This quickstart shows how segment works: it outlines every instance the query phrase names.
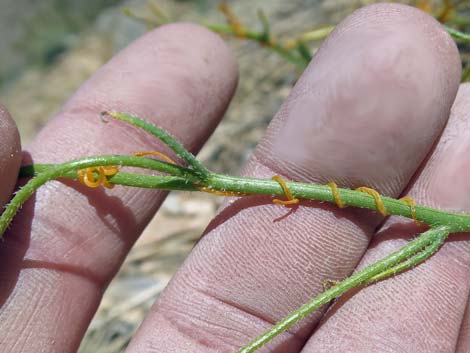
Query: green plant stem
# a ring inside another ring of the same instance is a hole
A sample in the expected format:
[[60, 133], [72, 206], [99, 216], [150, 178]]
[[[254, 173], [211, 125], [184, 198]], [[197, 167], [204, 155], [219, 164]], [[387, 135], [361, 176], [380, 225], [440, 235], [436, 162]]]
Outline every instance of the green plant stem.
[[463, 41], [468, 42], [470, 41], [470, 34], [465, 33], [460, 31], [444, 25], [445, 30], [451, 35], [454, 39]]
[[379, 261], [354, 274], [325, 291], [281, 320], [277, 324], [245, 346], [240, 349], [237, 353], [251, 353], [260, 348], [275, 337], [291, 327], [300, 320], [325, 304], [338, 297], [351, 289], [362, 285], [375, 276], [379, 275], [403, 261], [421, 251], [431, 244], [435, 243], [440, 245], [446, 238], [450, 231], [449, 227], [443, 226], [444, 227], [434, 228], [427, 231], [418, 238], [410, 242], [402, 248]]
[[[172, 174], [175, 176], [182, 177], [187, 183], [198, 182], [200, 181], [199, 177], [195, 175], [193, 171], [188, 169], [171, 164], [147, 158], [128, 156], [116, 156], [111, 155], [105, 156], [90, 157], [50, 166], [46, 170], [43, 165], [43, 171], [39, 173], [18, 190], [0, 217], [0, 237], [2, 236], [12, 219], [23, 204], [37, 189], [48, 181], [63, 177], [70, 174], [71, 172], [75, 172], [75, 178], [77, 178], [76, 172], [81, 169], [96, 166], [114, 165], [144, 168]], [[21, 175], [34, 174], [38, 168], [34, 166], [29, 166], [21, 168]]]
[[[266, 36], [264, 32], [257, 32], [245, 29], [243, 38], [255, 41], [275, 52], [288, 61], [294, 64], [301, 69], [305, 69], [309, 62], [305, 60], [302, 56], [298, 55], [293, 51], [285, 47], [280, 43], [271, 39], [268, 41], [266, 40]], [[219, 25], [207, 24], [206, 27], [211, 30], [218, 33], [223, 34], [228, 34], [234, 36], [236, 36], [235, 30], [231, 26], [227, 25]]]
[[151, 134], [160, 140], [174, 151], [176, 155], [188, 164], [189, 168], [193, 169], [195, 173], [199, 176], [201, 180], [205, 180], [210, 173], [195, 157], [192, 153], [191, 153], [177, 140], [169, 133], [163, 129], [135, 116], [123, 113], [109, 111], [111, 112], [104, 112], [101, 114], [109, 116], [115, 119], [123, 121], [133, 125]]
[[299, 38], [300, 41], [305, 42], [316, 41], [325, 39], [334, 29], [336, 27], [334, 26], [329, 25], [324, 27], [315, 29], [307, 32], [301, 35]]
[[[284, 192], [279, 183], [270, 179], [263, 179], [229, 176], [215, 173], [211, 173], [206, 182], [202, 183], [192, 175], [193, 179], [185, 179], [187, 173], [192, 171], [177, 166], [147, 158], [124, 156], [103, 156], [84, 159], [62, 164], [62, 166], [73, 165], [69, 168], [62, 167], [64, 171], [59, 174], [54, 178], [77, 178], [76, 170], [95, 165], [113, 165], [147, 167], [156, 170], [173, 174], [173, 177], [156, 176], [120, 172], [108, 179], [111, 183], [137, 187], [155, 188], [171, 190], [199, 191], [198, 187], [205, 187], [215, 191], [228, 192], [252, 195], [284, 196]], [[470, 215], [450, 213], [417, 205], [415, 209], [417, 220], [432, 227], [451, 224], [452, 232], [470, 231]], [[286, 182], [294, 197], [304, 200], [321, 201], [335, 203], [334, 197], [331, 188], [326, 185], [313, 184], [297, 182]], [[365, 208], [376, 211], [377, 206], [374, 198], [366, 193], [344, 188], [338, 188], [339, 196], [347, 206]], [[411, 210], [408, 204], [402, 201], [388, 197], [382, 195], [381, 200], [389, 214], [412, 218]], [[21, 168], [20, 176], [32, 176], [36, 173], [42, 174], [61, 165], [34, 165], [34, 168], [30, 166]]]
[[129, 8], [127, 7], [123, 7], [122, 9], [121, 7], [121, 12], [126, 16], [137, 21], [145, 24], [148, 29], [151, 29], [159, 26], [165, 23], [167, 22], [161, 22], [161, 20], [156, 16], [155, 15], [156, 19], [144, 17], [136, 14]]
[[77, 175], [76, 171], [85, 168], [95, 166], [102, 166], [115, 165], [121, 167], [133, 167], [157, 171], [186, 179], [192, 182], [196, 182], [200, 181], [199, 177], [192, 170], [173, 164], [150, 158], [130, 156], [128, 155], [104, 155], [100, 156], [87, 157], [70, 161], [65, 163], [57, 164], [37, 164], [24, 166], [20, 168], [19, 177], [31, 177], [45, 172], [49, 172], [53, 169], [62, 169], [62, 175], [52, 178], [64, 177], [77, 179]]
[[[141, 174], [137, 173], [125, 172], [120, 171], [113, 176], [108, 177], [108, 179], [112, 184], [125, 186], [143, 188], [158, 189], [170, 191], [170, 190], [189, 191], [199, 191], [195, 185], [197, 179], [192, 182], [183, 177], [174, 176]], [[50, 164], [34, 164], [36, 165], [25, 166], [20, 169], [19, 177], [33, 177], [55, 166]], [[64, 173], [58, 178], [73, 179], [77, 179], [77, 170], [74, 169]]]
[[[210, 178], [210, 184], [215, 190], [255, 194], [273, 195], [280, 196], [284, 195], [283, 191], [278, 183], [270, 179], [257, 179], [228, 176], [217, 174], [212, 174]], [[417, 218], [416, 219], [433, 227], [443, 225], [452, 225], [452, 232], [470, 231], [470, 215], [465, 215], [450, 213], [417, 205], [415, 208]], [[297, 182], [286, 182], [287, 185], [291, 191], [293, 196], [300, 199], [322, 201], [326, 201], [331, 203], [335, 203], [334, 197], [330, 187], [326, 185], [313, 184]], [[365, 193], [349, 189], [339, 188], [338, 190], [341, 198], [346, 205], [351, 206], [370, 209], [376, 211], [377, 207], [376, 203], [373, 197]], [[383, 196], [381, 198], [386, 209], [390, 215], [397, 215], [412, 218], [412, 216], [409, 205], [402, 201]]]
[[364, 282], [364, 285], [368, 285], [377, 282], [395, 275], [415, 266], [420, 263], [424, 261], [432, 255], [437, 251], [444, 241], [448, 234], [447, 233], [446, 237], [437, 237], [428, 245], [420, 252], [406, 260], [370, 278]]

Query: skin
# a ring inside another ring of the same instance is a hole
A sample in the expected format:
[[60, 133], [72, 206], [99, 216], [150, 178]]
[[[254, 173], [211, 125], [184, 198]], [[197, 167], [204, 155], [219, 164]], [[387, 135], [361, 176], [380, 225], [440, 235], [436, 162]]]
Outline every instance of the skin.
[[16, 176], [17, 176], [21, 161], [21, 146], [18, 131], [14, 122], [4, 107], [0, 104], [0, 141], [2, 141], [0, 145], [0, 195], [0, 208], [8, 201], [16, 183]]
[[[470, 86], [459, 86], [460, 60], [453, 41], [432, 18], [412, 8], [384, 3], [359, 10], [339, 25], [320, 50], [269, 127], [243, 174], [248, 176], [269, 177], [277, 173], [288, 179], [325, 183], [333, 180], [343, 187], [369, 186], [392, 198], [407, 193], [422, 205], [469, 213]], [[286, 217], [286, 208], [272, 204], [267, 197], [228, 200], [178, 273], [148, 315], [125, 353], [150, 352], [233, 352], [295, 308], [322, 291], [323, 281], [340, 279], [395, 250], [420, 231], [412, 222], [394, 217], [386, 219], [374, 213], [316, 203], [304, 203]], [[73, 182], [53, 182], [40, 189], [14, 221], [0, 248], [0, 328], [2, 333], [0, 352], [75, 352], [105, 288], [118, 269], [128, 251], [166, 195], [161, 192], [117, 187], [111, 190], [90, 190]], [[58, 162], [85, 155], [132, 152], [153, 149], [168, 152], [151, 139], [120, 124], [97, 124], [97, 114], [107, 109], [134, 113], [163, 127], [196, 152], [220, 120], [232, 96], [237, 81], [234, 59], [219, 37], [195, 25], [177, 24], [159, 28], [138, 40], [94, 75], [72, 98], [29, 147], [25, 159], [39, 163]], [[395, 278], [352, 292], [293, 327], [260, 352], [470, 352], [469, 309], [470, 244], [469, 233], [452, 236], [439, 252], [425, 263]], [[18, 166], [4, 157], [6, 152], [19, 143], [17, 137], [0, 147], [0, 170]], [[12, 172], [8, 182], [16, 181]], [[2, 195], [11, 193], [6, 186]]]

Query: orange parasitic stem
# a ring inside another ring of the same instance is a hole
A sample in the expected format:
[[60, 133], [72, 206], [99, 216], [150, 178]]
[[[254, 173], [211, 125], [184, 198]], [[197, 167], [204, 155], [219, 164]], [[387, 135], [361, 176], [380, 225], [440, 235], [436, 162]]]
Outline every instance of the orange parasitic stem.
[[273, 199], [272, 202], [277, 204], [286, 205], [284, 206], [297, 204], [299, 203], [299, 199], [293, 197], [293, 196], [289, 188], [283, 178], [278, 175], [274, 175], [271, 179], [279, 183], [287, 199], [288, 200]]
[[163, 153], [156, 151], [145, 151], [141, 152], [138, 152], [134, 153], [134, 156], [138, 157], [142, 157], [148, 155], [153, 155], [158, 157], [168, 163], [177, 165], [176, 164], [176, 162], [170, 158], [170, 157]]
[[[96, 188], [102, 185], [103, 186], [110, 189], [115, 185], [109, 182], [108, 177], [115, 175], [120, 169], [116, 166], [98, 166], [96, 167], [90, 167], [77, 171], [77, 174], [79, 182], [91, 188]], [[95, 175], [98, 174], [98, 176]]]
[[336, 204], [339, 208], [343, 208], [347, 207], [343, 201], [341, 200], [338, 189], [337, 184], [333, 182], [330, 182], [326, 185], [329, 186], [331, 188], [333, 197]]
[[415, 208], [416, 204], [414, 200], [410, 197], [409, 196], [405, 196], [399, 199], [399, 200], [404, 202], [409, 206], [412, 217], [416, 225], [421, 226], [422, 226], [422, 223], [417, 220], [416, 210]]
[[366, 187], [360, 187], [355, 190], [357, 191], [369, 194], [373, 197], [376, 203], [377, 211], [384, 216], [387, 216], [388, 214], [383, 203], [380, 195], [376, 190]]

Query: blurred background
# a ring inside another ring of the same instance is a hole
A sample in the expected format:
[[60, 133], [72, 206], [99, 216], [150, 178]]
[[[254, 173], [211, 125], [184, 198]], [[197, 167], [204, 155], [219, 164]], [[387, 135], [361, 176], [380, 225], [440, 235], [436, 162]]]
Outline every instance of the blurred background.
[[[332, 0], [239, 0], [225, 1], [226, 6], [215, 0], [91, 0], [84, 1], [64, 0], [0, 0], [0, 100], [8, 109], [19, 127], [23, 146], [27, 146], [38, 130], [57, 112], [68, 97], [97, 69], [115, 53], [148, 30], [163, 23], [184, 20], [209, 25], [216, 25], [213, 29], [227, 33], [223, 35], [239, 59], [240, 79], [236, 95], [223, 121], [198, 156], [210, 169], [219, 172], [237, 174], [262, 135], [266, 126], [290, 91], [308, 60], [332, 27], [357, 8], [376, 1]], [[106, 292], [101, 306], [80, 349], [80, 353], [115, 353], [123, 350], [148, 309], [176, 271], [216, 211], [221, 199], [207, 194], [171, 193], [132, 251], [118, 275]], [[470, 31], [470, 0], [458, 1], [422, 1], [401, 1], [418, 7], [451, 26], [466, 31]], [[460, 46], [464, 71], [462, 79], [467, 81], [470, 75], [468, 47]], [[257, 35], [257, 40], [236, 37], [240, 25], [246, 31]], [[281, 43], [289, 59], [272, 49], [272, 38]]]

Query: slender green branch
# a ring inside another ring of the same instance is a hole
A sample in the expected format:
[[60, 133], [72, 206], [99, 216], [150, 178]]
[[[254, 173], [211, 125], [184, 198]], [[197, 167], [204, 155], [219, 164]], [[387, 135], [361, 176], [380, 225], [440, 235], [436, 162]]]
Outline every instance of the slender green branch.
[[[334, 25], [330, 25], [309, 31], [300, 35], [295, 38], [282, 41], [275, 40], [270, 30], [270, 25], [266, 16], [262, 10], [258, 10], [257, 14], [261, 24], [262, 30], [260, 31], [233, 25], [229, 20], [238, 20], [227, 5], [222, 5], [223, 11], [228, 19], [228, 25], [208, 24], [202, 24], [207, 28], [215, 32], [222, 34], [226, 34], [243, 39], [252, 40], [269, 49], [275, 52], [286, 60], [292, 63], [301, 69], [305, 69], [309, 63], [312, 57], [311, 50], [306, 43], [325, 39], [334, 29]], [[149, 9], [154, 17], [152, 18], [143, 17], [135, 14], [127, 7], [122, 10], [125, 15], [136, 20], [144, 23], [151, 28], [159, 26], [170, 22], [169, 18], [154, 4], [150, 2]], [[469, 23], [469, 17], [454, 16], [450, 19], [447, 18], [450, 8], [445, 7], [440, 14], [434, 16], [441, 22], [451, 23], [458, 26]], [[443, 25], [445, 30], [454, 38], [459, 41], [470, 42], [470, 35], [453, 28]], [[240, 29], [242, 29], [243, 35], [240, 34]]]
[[258, 19], [259, 19], [262, 26], [262, 37], [261, 35], [260, 39], [262, 42], [267, 43], [271, 42], [271, 36], [270, 25], [265, 13], [262, 9], [258, 9], [257, 13]]
[[[166, 176], [142, 174], [137, 173], [125, 172], [120, 171], [116, 174], [108, 178], [109, 182], [116, 185], [144, 188], [167, 190], [194, 191], [198, 191], [198, 188], [194, 184], [198, 182], [197, 178], [188, 178], [185, 176]], [[46, 171], [55, 166], [50, 164], [37, 164], [33, 165], [25, 166], [20, 169], [19, 177], [34, 177]], [[77, 179], [77, 170], [73, 169], [63, 173], [59, 178], [73, 179]], [[143, 168], [144, 163], [126, 163], [123, 165]], [[107, 160], [108, 156], [100, 156], [100, 158]], [[123, 157], [127, 158], [128, 156], [112, 156], [120, 158]], [[151, 170], [163, 171], [153, 167]], [[88, 157], [83, 160], [87, 161]], [[138, 157], [130, 157], [131, 159]], [[158, 162], [163, 163], [165, 162], [155, 161]], [[102, 163], [101, 165], [106, 165]]]
[[364, 285], [369, 285], [376, 282], [390, 277], [400, 273], [411, 268], [424, 261], [435, 253], [446, 239], [447, 235], [442, 234], [442, 236], [438, 236], [428, 245], [420, 252], [414, 255], [408, 259], [370, 278], [364, 282]]
[[[57, 175], [53, 178], [77, 178], [76, 170], [90, 166], [117, 164], [123, 166], [141, 167], [164, 172], [174, 176], [170, 177], [155, 176], [120, 172], [108, 180], [114, 184], [138, 187], [171, 190], [200, 191], [198, 187], [208, 187], [214, 191], [252, 195], [284, 196], [284, 192], [279, 183], [271, 179], [263, 179], [229, 176], [215, 173], [211, 173], [206, 182], [202, 184], [191, 174], [191, 170], [151, 159], [127, 156], [98, 156], [100, 157], [87, 158], [62, 164], [68, 170]], [[433, 227], [443, 225], [449, 225], [453, 232], [470, 231], [470, 215], [456, 214], [437, 210], [417, 205], [415, 209], [417, 220]], [[286, 182], [294, 197], [304, 200], [311, 200], [335, 203], [334, 195], [330, 187], [326, 185], [313, 184], [297, 182]], [[344, 188], [338, 188], [339, 196], [346, 205], [378, 211], [375, 199], [371, 196], [362, 192]], [[408, 204], [402, 201], [388, 197], [380, 196], [384, 206], [390, 215], [397, 215], [412, 219], [413, 215]], [[56, 165], [35, 165], [21, 168], [20, 176], [33, 176], [57, 167]], [[74, 167], [68, 168], [71, 163]]]
[[160, 140], [174, 151], [178, 157], [187, 163], [189, 167], [193, 169], [195, 173], [199, 176], [201, 181], [207, 179], [209, 172], [195, 157], [192, 153], [185, 149], [183, 145], [166, 131], [142, 119], [128, 114], [117, 112], [104, 112], [104, 114], [116, 119], [129, 123], [151, 134]]
[[43, 170], [39, 173], [20, 189], [16, 193], [0, 217], [0, 237], [2, 236], [13, 218], [23, 204], [37, 189], [48, 181], [63, 177], [79, 170], [90, 167], [97, 166], [116, 165], [120, 166], [139, 167], [171, 174], [175, 176], [182, 177], [188, 183], [199, 182], [199, 177], [191, 170], [167, 163], [147, 158], [143, 158], [130, 156], [116, 156], [111, 155], [105, 156], [90, 157], [61, 164], [53, 165], [47, 168], [44, 166], [30, 166], [22, 168], [21, 175], [34, 174], [37, 170]]
[[127, 7], [123, 7], [122, 9], [121, 7], [121, 12], [126, 16], [137, 21], [145, 24], [147, 28], [147, 29], [151, 29], [157, 27], [162, 24], [163, 24], [158, 18], [154, 19], [155, 18], [149, 18], [137, 15], [131, 9]]
[[309, 42], [322, 40], [324, 39], [334, 30], [335, 26], [331, 25], [329, 25], [324, 27], [311, 30], [311, 31], [306, 32], [299, 36], [298, 40], [299, 40], [303, 42]]
[[129, 167], [134, 167], [156, 171], [183, 178], [193, 182], [199, 182], [199, 176], [192, 170], [173, 164], [154, 159], [124, 155], [104, 155], [100, 156], [87, 157], [60, 164], [38, 164], [23, 166], [20, 170], [19, 177], [31, 177], [58, 167], [63, 167], [70, 166], [69, 170], [58, 177], [66, 177], [77, 178], [76, 170], [94, 166], [116, 165], [120, 167], [124, 166]]
[[[245, 29], [243, 38], [255, 41], [275, 52], [286, 60], [294, 64], [301, 69], [305, 69], [308, 63], [305, 59], [294, 52], [289, 48], [287, 48], [281, 43], [272, 40], [269, 42], [265, 41], [265, 37], [264, 32], [250, 31], [252, 30]], [[223, 34], [228, 34], [234, 36], [236, 35], [235, 30], [232, 26], [227, 25], [223, 25], [207, 24], [206, 27], [211, 30], [218, 33]]]
[[377, 276], [424, 249], [429, 245], [438, 240], [440, 245], [451, 231], [447, 226], [437, 228], [431, 229], [424, 233], [418, 238], [410, 242], [399, 250], [389, 255], [383, 259], [367, 267], [358, 273], [354, 274], [317, 296], [309, 302], [291, 313], [280, 321], [270, 329], [236, 352], [239, 353], [251, 353], [260, 348], [275, 337], [291, 327], [300, 320], [330, 301], [340, 296], [350, 289], [360, 286], [367, 282], [371, 278]]
[[[243, 27], [243, 35], [239, 35], [240, 28], [230, 23], [228, 25], [208, 24], [202, 24], [207, 28], [215, 32], [254, 41], [268, 49], [273, 51], [302, 70], [307, 66], [310, 61], [305, 59], [311, 56], [310, 50], [305, 43], [318, 40], [324, 39], [331, 30], [332, 26], [314, 30], [306, 33], [297, 38], [288, 41], [284, 44], [274, 39], [271, 33], [269, 21], [262, 10], [258, 10], [257, 15], [262, 27], [261, 31], [254, 30]], [[123, 14], [133, 19], [143, 23], [148, 27], [154, 28], [170, 22], [169, 18], [154, 4], [149, 5], [149, 10], [153, 15], [153, 17], [146, 17], [138, 15], [128, 8], [122, 8]], [[238, 20], [227, 6], [223, 6], [225, 15], [229, 15], [231, 19]], [[301, 46], [299, 54], [297, 46]], [[305, 55], [307, 49], [310, 55]]]
[[461, 40], [466, 42], [470, 42], [470, 34], [465, 33], [460, 31], [444, 25], [445, 30], [454, 38], [458, 40]]
[[[284, 195], [282, 188], [278, 183], [270, 179], [261, 179], [243, 178], [216, 174], [212, 174], [210, 178], [209, 184], [216, 190], [253, 194], [275, 195], [279, 196]], [[415, 206], [416, 218], [420, 221], [433, 227], [443, 225], [448, 225], [452, 228], [452, 232], [470, 231], [470, 215], [458, 214], [450, 213], [417, 205]], [[295, 182], [286, 182], [287, 185], [291, 191], [294, 197], [307, 200], [326, 201], [331, 203], [335, 203], [334, 196], [330, 187], [325, 185], [314, 184]], [[370, 209], [377, 212], [377, 205], [375, 199], [371, 196], [362, 192], [343, 188], [338, 188], [339, 196], [346, 205], [351, 206]], [[403, 201], [395, 199], [389, 197], [381, 196], [381, 199], [389, 215], [397, 215], [409, 218], [413, 218], [409, 205]]]
[[310, 49], [306, 44], [305, 42], [299, 41], [298, 40], [297, 49], [297, 50], [301, 57], [308, 63], [313, 59], [312, 54]]

